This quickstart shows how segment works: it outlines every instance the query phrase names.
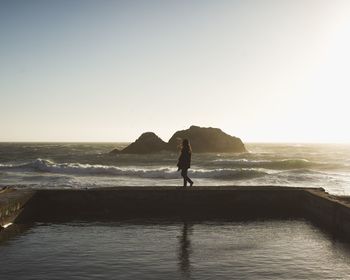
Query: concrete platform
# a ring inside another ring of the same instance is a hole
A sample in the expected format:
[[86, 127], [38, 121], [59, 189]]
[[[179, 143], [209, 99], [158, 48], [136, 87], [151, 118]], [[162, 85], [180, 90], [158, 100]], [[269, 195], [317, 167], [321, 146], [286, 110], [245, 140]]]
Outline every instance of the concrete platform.
[[31, 197], [35, 194], [35, 190], [20, 190], [20, 191], [12, 189], [2, 189], [0, 192], [0, 229], [13, 222], [21, 212], [24, 206]]
[[346, 197], [338, 197], [327, 194], [323, 189], [300, 188], [267, 186], [238, 186], [218, 187], [195, 187], [186, 189], [171, 187], [125, 187], [71, 190], [67, 189], [43, 190], [8, 190], [0, 194], [0, 221], [2, 226], [7, 223], [26, 224], [36, 222], [54, 222], [116, 220], [136, 218], [193, 219], [197, 220], [218, 219], [244, 220], [259, 219], [284, 219], [305, 218], [334, 233], [350, 238], [350, 199]]

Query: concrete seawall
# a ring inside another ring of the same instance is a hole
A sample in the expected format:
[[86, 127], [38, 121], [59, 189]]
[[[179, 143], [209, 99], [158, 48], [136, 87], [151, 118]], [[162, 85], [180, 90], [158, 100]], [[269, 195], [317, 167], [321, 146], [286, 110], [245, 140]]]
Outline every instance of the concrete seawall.
[[184, 190], [173, 187], [126, 187], [102, 189], [74, 190], [12, 190], [0, 194], [0, 203], [1, 225], [11, 222], [22, 224], [36, 222], [58, 222], [73, 221], [114, 220], [136, 218], [197, 219], [215, 219], [220, 218], [236, 220], [263, 219], [283, 219], [304, 218], [312, 221], [333, 232], [350, 238], [350, 205], [347, 198], [341, 198], [329, 195], [322, 189], [316, 189], [264, 186], [250, 187], [240, 187], [199, 187]]
[[256, 188], [252, 187], [240, 188], [232, 188], [205, 187], [185, 190], [168, 187], [128, 187], [124, 188], [81, 190], [44, 190], [38, 191], [27, 204], [26, 209], [17, 220], [24, 221], [38, 221], [43, 222], [58, 221], [81, 220], [117, 219], [126, 218], [158, 217], [171, 218], [193, 218], [197, 219], [218, 218], [246, 219], [250, 218], [283, 217], [293, 217], [303, 215], [295, 202], [301, 199], [302, 192], [298, 189], [292, 188], [280, 188], [272, 187]]
[[348, 198], [350, 197], [339, 197], [330, 195], [326, 193], [312, 190], [304, 191], [303, 202], [303, 207], [304, 217], [309, 220], [323, 227], [336, 234], [340, 234], [350, 240], [350, 204]]
[[35, 193], [35, 191], [29, 190], [23, 190], [19, 191], [11, 189], [6, 189], [1, 191], [0, 192], [0, 229], [3, 227], [14, 222], [14, 221], [23, 210], [25, 205], [31, 198]]

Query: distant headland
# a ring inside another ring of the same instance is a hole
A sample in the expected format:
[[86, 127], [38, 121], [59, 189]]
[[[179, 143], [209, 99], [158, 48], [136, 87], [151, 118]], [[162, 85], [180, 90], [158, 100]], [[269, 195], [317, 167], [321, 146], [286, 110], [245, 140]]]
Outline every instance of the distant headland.
[[115, 149], [109, 152], [113, 154], [119, 153], [128, 154], [138, 154], [157, 153], [163, 151], [170, 151], [174, 152], [177, 151], [182, 139], [186, 138], [189, 139], [194, 153], [237, 153], [248, 152], [240, 138], [229, 135], [218, 128], [193, 126], [189, 126], [191, 127], [188, 129], [175, 132], [168, 142], [164, 141], [153, 132], [144, 132], [137, 140], [121, 150]]

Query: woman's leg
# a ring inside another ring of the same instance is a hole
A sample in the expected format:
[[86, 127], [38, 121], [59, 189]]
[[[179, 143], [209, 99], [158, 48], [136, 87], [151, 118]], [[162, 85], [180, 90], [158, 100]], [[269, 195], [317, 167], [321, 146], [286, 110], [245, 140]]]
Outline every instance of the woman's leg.
[[188, 177], [187, 172], [188, 174], [188, 169], [182, 169], [182, 170], [181, 174], [184, 180], [184, 187], [188, 186], [187, 185], [187, 182], [191, 183], [190, 184], [191, 187], [193, 185], [193, 181]]
[[187, 169], [182, 169], [181, 174], [181, 175], [183, 178], [183, 187], [186, 187], [187, 185], [187, 177], [188, 179], [187, 173]]
[[193, 184], [193, 182], [187, 175], [187, 180], [190, 184], [191, 187]]

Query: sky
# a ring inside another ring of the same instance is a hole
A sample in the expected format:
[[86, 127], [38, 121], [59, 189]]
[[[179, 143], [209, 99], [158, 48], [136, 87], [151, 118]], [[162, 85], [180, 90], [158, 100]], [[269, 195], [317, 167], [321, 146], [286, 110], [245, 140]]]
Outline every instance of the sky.
[[219, 0], [100, 1], [78, 0], [68, 1], [0, 0], [0, 141], [133, 141], [144, 131], [153, 131], [166, 142], [176, 130], [185, 129], [192, 125], [219, 127], [225, 132], [239, 137], [245, 142], [350, 142], [349, 120], [350, 114], [350, 0], [233, 0], [229, 1]]

